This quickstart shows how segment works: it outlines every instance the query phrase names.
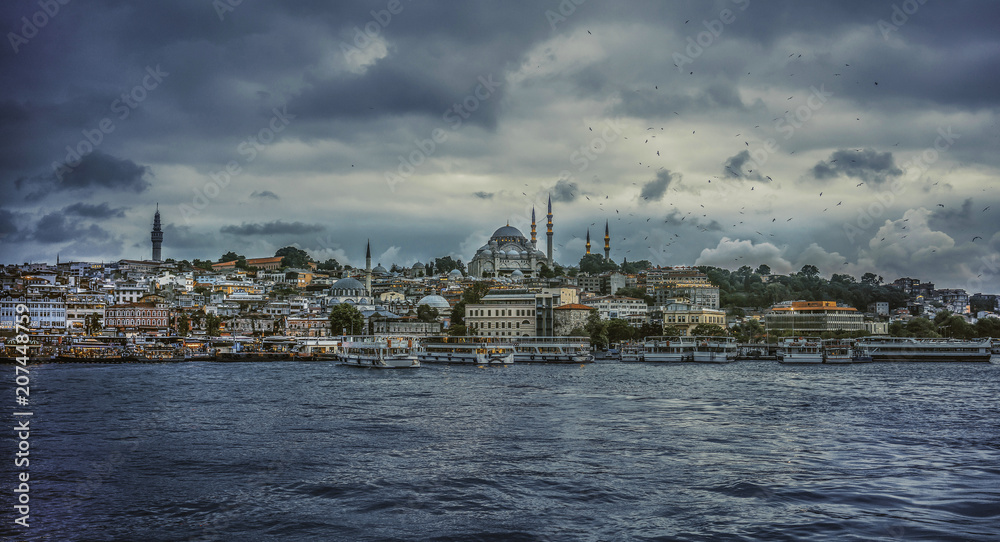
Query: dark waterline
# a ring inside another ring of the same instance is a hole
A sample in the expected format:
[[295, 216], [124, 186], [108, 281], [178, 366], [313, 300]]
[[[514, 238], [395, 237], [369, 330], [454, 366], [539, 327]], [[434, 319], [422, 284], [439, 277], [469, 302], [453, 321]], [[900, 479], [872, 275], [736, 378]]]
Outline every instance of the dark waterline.
[[[417, 370], [379, 371], [318, 363], [278, 362], [126, 365], [48, 365], [32, 368], [31, 528], [15, 532], [7, 510], [0, 536], [26, 532], [29, 540], [997, 540], [1000, 531], [1000, 364], [880, 364], [792, 367], [770, 362], [742, 362], [725, 366], [598, 363], [584, 366], [426, 367]], [[3, 483], [11, 488], [13, 463], [4, 459]], [[14, 394], [5, 382], [4, 398]]]

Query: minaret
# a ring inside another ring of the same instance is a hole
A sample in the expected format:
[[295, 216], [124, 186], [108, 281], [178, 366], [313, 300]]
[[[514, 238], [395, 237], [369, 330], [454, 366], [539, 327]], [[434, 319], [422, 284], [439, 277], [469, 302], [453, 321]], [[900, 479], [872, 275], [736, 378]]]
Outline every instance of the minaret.
[[610, 261], [610, 244], [609, 227], [607, 219], [606, 222], [606, 226], [604, 239], [605, 241], [604, 253], [605, 251], [605, 261]]
[[151, 232], [152, 250], [152, 261], [161, 261], [161, 246], [163, 238], [163, 234], [161, 230], [160, 214], [159, 213], [157, 203], [157, 209], [154, 216], [154, 221], [153, 228]]
[[548, 198], [547, 229], [547, 264], [550, 268], [554, 268], [553, 255], [553, 230], [552, 217], [551, 194]]
[[372, 275], [371, 260], [370, 244], [370, 240], [369, 240], [366, 247], [366, 270], [365, 281], [366, 295], [371, 296], [371, 279]]
[[591, 244], [589, 232], [589, 228], [588, 227], [586, 234], [586, 255], [590, 255], [591, 251]]
[[536, 225], [535, 210], [533, 206], [531, 216], [531, 243], [533, 248], [537, 248]]

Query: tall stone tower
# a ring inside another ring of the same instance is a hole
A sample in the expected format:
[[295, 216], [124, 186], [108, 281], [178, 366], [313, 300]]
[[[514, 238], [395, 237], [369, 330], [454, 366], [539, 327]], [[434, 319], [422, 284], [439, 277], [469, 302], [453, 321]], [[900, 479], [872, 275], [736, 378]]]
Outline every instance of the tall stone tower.
[[370, 243], [370, 239], [366, 246], [366, 268], [365, 281], [366, 295], [371, 296], [372, 294], [371, 285], [372, 273], [371, 260]]
[[163, 234], [161, 227], [160, 215], [158, 209], [158, 203], [157, 205], [157, 209], [154, 216], [153, 228], [151, 232], [152, 250], [152, 261], [161, 261], [161, 247], [163, 239]]
[[551, 195], [549, 195], [548, 200], [547, 225], [547, 264], [550, 269], [554, 268], [553, 253], [553, 225], [552, 221], [553, 213], [552, 215]]
[[604, 235], [605, 245], [604, 249], [605, 255], [605, 261], [610, 261], [610, 243], [609, 228], [609, 224], [606, 219], [605, 237]]
[[586, 255], [590, 255], [591, 253], [591, 243], [590, 239], [589, 228], [588, 227], [586, 234]]

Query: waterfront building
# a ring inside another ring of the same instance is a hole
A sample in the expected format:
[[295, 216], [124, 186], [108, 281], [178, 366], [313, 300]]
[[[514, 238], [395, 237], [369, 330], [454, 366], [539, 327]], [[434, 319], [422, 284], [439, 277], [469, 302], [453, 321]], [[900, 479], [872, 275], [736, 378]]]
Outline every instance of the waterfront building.
[[469, 335], [486, 336], [552, 336], [554, 332], [553, 305], [558, 298], [549, 293], [532, 293], [522, 289], [494, 290], [482, 298], [480, 304], [470, 304], [465, 306], [465, 323], [469, 330]]
[[35, 332], [43, 332], [60, 333], [66, 331], [66, 303], [64, 294], [52, 292], [43, 293], [30, 291], [25, 293], [9, 293], [0, 298], [0, 330], [12, 332], [17, 329], [15, 323], [20, 321], [22, 313], [18, 313], [16, 309], [19, 304], [27, 306], [30, 319], [29, 329]]
[[150, 303], [130, 303], [110, 306], [106, 306], [104, 312], [104, 327], [114, 329], [119, 333], [127, 336], [139, 333], [165, 333], [169, 330], [170, 309], [164, 305], [158, 305]]
[[766, 327], [770, 333], [790, 332], [794, 334], [807, 335], [817, 335], [822, 332], [842, 330], [847, 331], [859, 331], [864, 329], [864, 323], [863, 314], [852, 307], [839, 306], [835, 301], [793, 301], [783, 303], [773, 306], [765, 316]]
[[602, 320], [615, 319], [624, 319], [635, 325], [640, 325], [647, 321], [648, 306], [644, 300], [632, 297], [611, 295], [586, 300], [586, 304], [597, 309]]
[[713, 324], [727, 329], [726, 315], [724, 311], [690, 303], [670, 303], [663, 308], [663, 335], [690, 336], [699, 324]]

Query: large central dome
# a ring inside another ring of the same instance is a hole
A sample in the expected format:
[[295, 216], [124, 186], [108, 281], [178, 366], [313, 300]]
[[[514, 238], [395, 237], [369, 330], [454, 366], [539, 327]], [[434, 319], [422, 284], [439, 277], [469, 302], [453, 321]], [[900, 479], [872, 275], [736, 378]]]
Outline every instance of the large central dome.
[[525, 239], [522, 233], [516, 228], [514, 227], [507, 225], [497, 229], [492, 235], [491, 240], [523, 240]]

